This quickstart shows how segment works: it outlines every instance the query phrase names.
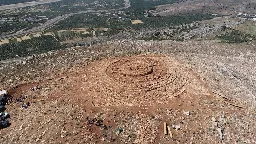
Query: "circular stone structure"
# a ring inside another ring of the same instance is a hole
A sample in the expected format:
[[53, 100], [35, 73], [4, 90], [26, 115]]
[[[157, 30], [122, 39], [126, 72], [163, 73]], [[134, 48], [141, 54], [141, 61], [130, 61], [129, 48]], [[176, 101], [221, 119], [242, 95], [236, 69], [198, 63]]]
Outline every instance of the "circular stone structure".
[[194, 105], [200, 101], [206, 95], [210, 95], [208, 90], [195, 74], [186, 68], [175, 59], [171, 57], [162, 55], [139, 55], [139, 56], [111, 58], [95, 61], [84, 67], [75, 68], [73, 74], [69, 74], [67, 78], [60, 80], [57, 85], [61, 86], [56, 88], [53, 95], [60, 95], [64, 97], [66, 96], [72, 100], [78, 101], [82, 105], [90, 107], [124, 107], [128, 106], [143, 107], [173, 106], [182, 104], [187, 105], [192, 104]]
[[[106, 72], [107, 75], [114, 80], [130, 86], [131, 85], [139, 86], [140, 88], [145, 89], [149, 87], [150, 87], [150, 83], [164, 81], [162, 80], [166, 79], [167, 73], [167, 69], [168, 68], [164, 67], [164, 63], [160, 61], [148, 58], [142, 57], [137, 57], [135, 58], [123, 58], [116, 61], [112, 63], [107, 67]], [[145, 87], [140, 87], [143, 86]]]
[[193, 95], [204, 89], [195, 76], [174, 59], [166, 56], [158, 55], [142, 55], [144, 56], [123, 57], [106, 59], [94, 62], [89, 65], [86, 70], [86, 74], [83, 76], [85, 80], [81, 79], [82, 83], [82, 95], [83, 99], [88, 99], [88, 102], [97, 107], [108, 106], [152, 106], [158, 104], [169, 104], [173, 99], [178, 98], [195, 99], [195, 95], [193, 97], [189, 94], [193, 93]]

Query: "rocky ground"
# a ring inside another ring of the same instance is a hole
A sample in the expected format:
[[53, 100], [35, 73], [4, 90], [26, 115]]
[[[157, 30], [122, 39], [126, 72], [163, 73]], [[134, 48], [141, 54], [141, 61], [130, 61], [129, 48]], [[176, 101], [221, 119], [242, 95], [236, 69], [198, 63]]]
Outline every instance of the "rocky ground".
[[[255, 60], [255, 43], [241, 44], [226, 44], [215, 41], [188, 41], [184, 42], [170, 41], [148, 41], [118, 40], [120, 41], [111, 41], [87, 47], [71, 48], [20, 59], [5, 61], [1, 61], [0, 68], [0, 88], [7, 89], [13, 100], [6, 107], [11, 116], [11, 126], [0, 130], [0, 138], [3, 143], [252, 143], [256, 143], [255, 106], [256, 85]], [[169, 127], [167, 136], [164, 132], [165, 123]], [[26, 108], [21, 106], [30, 101], [30, 106]]]
[[224, 15], [235, 15], [240, 12], [253, 13], [255, 14], [255, 1], [253, 0], [245, 0], [241, 2], [242, 1], [234, 0], [224, 0], [226, 1], [220, 0], [182, 0], [177, 3], [167, 5], [163, 5], [157, 6], [157, 8], [151, 11], [156, 15], [168, 15], [177, 14], [195, 11], [207, 12], [210, 13]]

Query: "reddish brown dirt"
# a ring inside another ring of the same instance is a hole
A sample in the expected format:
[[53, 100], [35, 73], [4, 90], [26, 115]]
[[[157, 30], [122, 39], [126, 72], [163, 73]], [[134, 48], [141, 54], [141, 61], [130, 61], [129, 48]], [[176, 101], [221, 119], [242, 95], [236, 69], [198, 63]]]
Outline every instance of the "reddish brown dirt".
[[[36, 102], [31, 105], [35, 107], [35, 113], [31, 110], [38, 122], [37, 117], [38, 109], [43, 111], [43, 115], [49, 111], [51, 120], [62, 119], [66, 122], [61, 127], [65, 127], [66, 131], [80, 131], [79, 135], [75, 134], [69, 136], [63, 137], [58, 134], [59, 129], [54, 129], [59, 122], [53, 121], [51, 127], [57, 133], [52, 133], [55, 142], [66, 142], [73, 138], [76, 138], [76, 142], [80, 142], [89, 143], [89, 142], [102, 143], [108, 142], [113, 143], [178, 143], [214, 141], [218, 141], [217, 127], [212, 128], [215, 134], [209, 135], [208, 131], [212, 124], [211, 117], [219, 117], [219, 113], [225, 113], [227, 117], [235, 112], [238, 114], [243, 114], [243, 110], [235, 108], [220, 102], [218, 98], [213, 95], [205, 83], [201, 81], [197, 75], [173, 58], [162, 55], [141, 55], [139, 56], [112, 58], [96, 61], [87, 66], [74, 68], [68, 73], [55, 79], [43, 81], [39, 83], [26, 84], [18, 86], [9, 92], [16, 97], [22, 94], [32, 95], [36, 94], [40, 96], [37, 100], [45, 99], [46, 95], [48, 100], [43, 102], [44, 105], [52, 105], [49, 110], [43, 106], [39, 107]], [[65, 115], [66, 107], [70, 107], [69, 104], [76, 105], [83, 109], [84, 113], [82, 118], [77, 120], [78, 110], [67, 114], [75, 117], [76, 121], [67, 119]], [[94, 125], [88, 125], [85, 118], [85, 114], [91, 118], [95, 117], [103, 119], [103, 123], [110, 127], [106, 130]], [[167, 122], [170, 127], [174, 124], [182, 126], [180, 130], [172, 129], [173, 138], [163, 135], [163, 122]], [[16, 124], [12, 126], [9, 130], [14, 132], [19, 130], [19, 125], [26, 123], [22, 118], [21, 120], [16, 120]], [[45, 128], [50, 126], [39, 125], [32, 123], [26, 128], [32, 131], [37, 127]], [[120, 134], [116, 134], [116, 128], [121, 127], [125, 130]], [[59, 105], [50, 103], [57, 100]], [[185, 111], [190, 111], [189, 115], [184, 114]], [[43, 122], [48, 119], [44, 118], [40, 120]], [[40, 89], [33, 89], [36, 85]], [[28, 118], [30, 122], [34, 118]], [[231, 138], [236, 135], [232, 133]], [[1, 134], [7, 134], [8, 128], [6, 132]], [[27, 138], [31, 135], [27, 133]], [[54, 108], [58, 109], [55, 113]], [[230, 120], [231, 125], [234, 122]], [[54, 111], [52, 115], [50, 111]]]
[[[126, 112], [131, 112], [135, 114], [140, 113], [149, 116], [159, 113], [159, 109], [177, 109], [182, 110], [187, 109], [192, 110], [200, 108], [201, 109], [209, 109], [209, 103], [216, 101], [216, 97], [214, 97], [207, 87], [206, 84], [199, 80], [198, 76], [185, 67], [176, 60], [167, 56], [157, 55], [149, 55], [145, 56], [124, 57], [105, 59], [91, 63], [88, 67], [76, 69], [74, 73], [63, 79], [61, 81], [54, 89], [52, 94], [53, 98], [60, 97], [65, 97], [75, 103], [88, 110], [89, 109], [99, 112], [106, 109], [119, 113]], [[135, 141], [141, 142], [160, 141], [163, 134], [162, 121], [156, 125], [143, 121], [140, 124], [143, 128]], [[169, 116], [163, 113], [162, 112], [161, 116], [164, 121], [168, 121]], [[156, 131], [152, 132], [148, 125], [154, 126]], [[198, 130], [197, 126], [194, 126], [194, 131]], [[116, 121], [121, 121], [120, 119]]]
[[53, 95], [58, 96], [66, 96], [70, 98], [78, 100], [87, 106], [94, 107], [118, 107], [118, 109], [122, 109], [122, 107], [146, 107], [157, 108], [161, 105], [171, 106], [175, 107], [175, 105], [198, 105], [199, 99], [203, 99], [212, 97], [210, 93], [203, 83], [179, 63], [174, 59], [166, 56], [151, 55], [147, 56], [125, 57], [102, 60], [94, 62], [82, 71], [78, 72], [72, 77], [63, 80], [65, 86], [61, 88], [57, 87], [54, 91]]

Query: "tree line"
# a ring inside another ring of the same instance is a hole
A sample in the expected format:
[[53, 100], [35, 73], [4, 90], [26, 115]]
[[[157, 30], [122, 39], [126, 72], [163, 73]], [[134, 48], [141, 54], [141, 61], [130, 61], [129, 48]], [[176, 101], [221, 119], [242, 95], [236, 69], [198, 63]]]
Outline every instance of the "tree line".
[[54, 50], [60, 49], [64, 47], [59, 41], [52, 36], [42, 36], [40, 37], [35, 37], [31, 39], [22, 41], [20, 42], [13, 41], [10, 43], [1, 45], [0, 48], [0, 60], [3, 60], [18, 57], [23, 57], [30, 56], [34, 54], [39, 54], [44, 53], [49, 51]]

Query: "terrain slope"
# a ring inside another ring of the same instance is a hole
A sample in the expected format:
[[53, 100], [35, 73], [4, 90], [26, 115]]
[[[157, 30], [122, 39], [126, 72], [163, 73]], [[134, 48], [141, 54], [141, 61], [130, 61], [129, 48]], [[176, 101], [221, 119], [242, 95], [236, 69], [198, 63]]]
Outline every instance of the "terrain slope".
[[[255, 63], [255, 49], [253, 45], [219, 43], [215, 41], [192, 41], [182, 42], [172, 41], [152, 42], [125, 40], [113, 41], [82, 48], [71, 48], [11, 61], [1, 61], [1, 87], [6, 88], [13, 99], [6, 108], [11, 116], [11, 126], [5, 129], [0, 130], [0, 140], [4, 143], [65, 143], [69, 142], [76, 143], [186, 143], [190, 142], [199, 143], [234, 143], [238, 142], [255, 143], [256, 132], [255, 119]], [[164, 135], [164, 126], [165, 122], [169, 127], [169, 135]], [[27, 101], [31, 103], [27, 109], [20, 106]]]

